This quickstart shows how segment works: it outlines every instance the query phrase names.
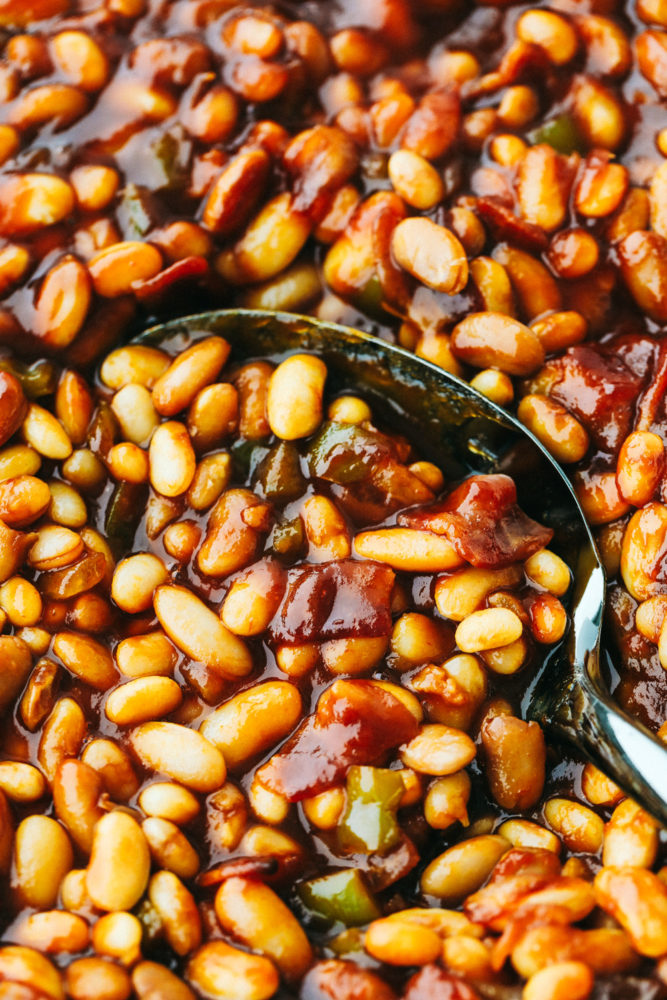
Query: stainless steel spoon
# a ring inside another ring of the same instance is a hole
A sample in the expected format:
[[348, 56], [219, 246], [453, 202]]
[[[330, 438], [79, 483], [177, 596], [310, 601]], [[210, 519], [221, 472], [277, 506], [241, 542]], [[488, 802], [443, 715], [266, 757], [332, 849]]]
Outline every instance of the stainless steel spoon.
[[328, 364], [330, 389], [362, 391], [379, 415], [417, 435], [420, 453], [437, 461], [450, 481], [471, 473], [505, 472], [515, 479], [522, 508], [555, 531], [554, 545], [574, 570], [575, 579], [570, 610], [572, 624], [566, 641], [547, 660], [524, 699], [523, 710], [556, 737], [571, 743], [660, 821], [667, 826], [667, 750], [648, 729], [622, 712], [611, 698], [600, 671], [600, 640], [605, 598], [605, 575], [589, 528], [568, 479], [538, 440], [512, 416], [454, 376], [404, 350], [363, 333], [345, 327], [285, 313], [235, 310], [211, 312], [179, 319], [148, 329], [139, 340], [180, 350], [193, 340], [216, 333], [230, 341], [235, 359], [287, 355], [299, 349], [316, 353]]

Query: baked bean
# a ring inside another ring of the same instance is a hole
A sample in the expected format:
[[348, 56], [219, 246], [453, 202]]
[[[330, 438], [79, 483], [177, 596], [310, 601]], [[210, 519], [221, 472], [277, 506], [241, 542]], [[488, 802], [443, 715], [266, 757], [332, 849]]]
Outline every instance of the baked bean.
[[278, 990], [279, 978], [275, 965], [267, 958], [246, 953], [221, 941], [212, 941], [202, 946], [191, 958], [186, 969], [187, 978], [196, 988], [205, 992], [216, 1000], [267, 1000]]
[[95, 906], [103, 910], [112, 911], [131, 909], [141, 897], [147, 885], [150, 865], [148, 845], [140, 826], [130, 815], [120, 810], [115, 810], [100, 817], [94, 828], [91, 854], [86, 875], [86, 885], [88, 893]]
[[244, 764], [253, 757], [275, 745], [291, 731], [301, 714], [301, 698], [296, 687], [284, 681], [268, 681], [235, 696], [205, 719], [201, 727], [202, 734], [221, 750], [229, 768], [235, 768]]
[[47, 910], [55, 905], [61, 880], [73, 865], [73, 853], [70, 841], [62, 826], [54, 818], [38, 815], [32, 815], [25, 818], [17, 827], [14, 846], [14, 868], [12, 887], [24, 904], [39, 910]]
[[96, 921], [92, 933], [92, 944], [96, 953], [118, 961], [123, 965], [132, 966], [141, 958], [142, 925], [137, 917], [129, 913], [119, 911], [106, 914]]
[[270, 887], [251, 880], [240, 878], [231, 878], [223, 882], [215, 897], [215, 912], [222, 927], [251, 947], [272, 959], [287, 980], [296, 980], [301, 977], [312, 962], [312, 953], [308, 940], [295, 917]]
[[322, 420], [322, 396], [326, 374], [326, 367], [321, 360], [310, 355], [297, 355], [292, 356], [278, 366], [270, 377], [267, 396], [267, 416], [272, 432], [287, 441], [309, 436]]
[[497, 368], [510, 375], [526, 375], [536, 370], [544, 360], [544, 350], [539, 340], [530, 328], [500, 313], [492, 312], [471, 314], [452, 330], [452, 350], [460, 360], [480, 368]]
[[196, 595], [182, 587], [172, 586], [160, 586], [154, 591], [153, 602], [158, 620], [175, 645], [193, 659], [204, 663], [224, 676], [233, 677], [243, 676], [251, 670], [252, 662], [250, 654], [244, 643], [225, 627], [219, 619]]
[[566, 464], [580, 461], [587, 452], [590, 442], [588, 433], [579, 421], [569, 413], [565, 407], [547, 397], [536, 394], [529, 394], [522, 399], [517, 410], [518, 417], [559, 462]]
[[201, 735], [193, 730], [173, 722], [145, 722], [131, 732], [130, 741], [133, 750], [144, 766], [165, 774], [188, 787], [201, 792], [212, 792], [224, 783], [226, 770], [224, 760], [220, 751]]
[[458, 239], [451, 231], [425, 218], [413, 218], [400, 221], [393, 232], [391, 239], [391, 250], [398, 264], [426, 285], [438, 291], [454, 294], [462, 290], [468, 279], [468, 265], [465, 251]]
[[65, 981], [68, 994], [73, 1000], [127, 1000], [131, 992], [131, 983], [127, 973], [120, 965], [95, 957], [76, 959], [65, 969]]
[[642, 955], [651, 956], [662, 954], [667, 930], [667, 889], [657, 876], [646, 869], [633, 867], [604, 867], [597, 875], [594, 882], [595, 899], [598, 905], [616, 919], [626, 931], [634, 948]]
[[545, 817], [549, 825], [561, 838], [570, 849], [584, 853], [596, 853], [602, 845], [604, 833], [604, 824], [602, 819], [591, 809], [577, 802], [562, 798], [553, 798], [546, 803], [544, 809]]
[[447, 850], [428, 865], [422, 876], [421, 887], [423, 892], [435, 896], [446, 904], [455, 905], [483, 884], [500, 858], [509, 850], [509, 842], [500, 836], [482, 835], [464, 841]]

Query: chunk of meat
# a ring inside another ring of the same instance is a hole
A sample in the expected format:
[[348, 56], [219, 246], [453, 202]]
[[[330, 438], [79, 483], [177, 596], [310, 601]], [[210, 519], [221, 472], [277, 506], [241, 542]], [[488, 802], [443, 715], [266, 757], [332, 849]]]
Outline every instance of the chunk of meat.
[[391, 632], [391, 595], [395, 573], [388, 567], [377, 563], [340, 560], [332, 563], [299, 566], [289, 570], [285, 595], [271, 626], [270, 633], [273, 640], [282, 644], [291, 644], [352, 637], [371, 637], [387, 635]]
[[426, 529], [447, 537], [461, 558], [477, 567], [502, 567], [525, 559], [548, 544], [553, 535], [552, 530], [536, 522], [523, 512], [517, 503], [516, 487], [512, 479], [505, 474], [471, 476], [440, 504], [424, 507], [401, 514], [398, 519], [399, 524], [420, 529]]
[[258, 777], [263, 785], [292, 801], [298, 801], [342, 782], [349, 767], [354, 764], [371, 764], [381, 759], [386, 751], [412, 739], [419, 729], [414, 717], [397, 698], [371, 682], [338, 680], [321, 695], [315, 714], [308, 717], [293, 737], [258, 772]]

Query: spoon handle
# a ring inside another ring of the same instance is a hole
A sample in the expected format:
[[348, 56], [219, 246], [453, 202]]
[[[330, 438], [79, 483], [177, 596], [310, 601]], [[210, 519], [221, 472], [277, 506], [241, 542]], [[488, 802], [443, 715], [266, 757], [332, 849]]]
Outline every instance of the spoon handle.
[[667, 827], [667, 748], [642, 724], [625, 716], [613, 702], [598, 690], [586, 672], [582, 672], [576, 689], [572, 690], [573, 697], [569, 704], [562, 702], [558, 712], [546, 723], [552, 732], [566, 739], [582, 751], [590, 761], [601, 769], [661, 823]]

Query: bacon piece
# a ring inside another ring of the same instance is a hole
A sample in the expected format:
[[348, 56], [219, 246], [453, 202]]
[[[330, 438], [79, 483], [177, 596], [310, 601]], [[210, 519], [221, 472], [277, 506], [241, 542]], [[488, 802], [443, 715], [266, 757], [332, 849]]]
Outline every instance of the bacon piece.
[[403, 513], [398, 519], [399, 524], [433, 532], [447, 537], [461, 557], [474, 566], [487, 568], [506, 566], [525, 559], [548, 544], [553, 535], [552, 530], [539, 524], [523, 512], [517, 504], [516, 488], [511, 478], [504, 474], [473, 476], [460, 485], [443, 503]]
[[258, 777], [263, 785], [292, 801], [297, 801], [318, 793], [342, 781], [349, 767], [354, 764], [371, 764], [381, 759], [386, 751], [412, 739], [418, 731], [418, 725], [414, 717], [397, 698], [370, 682], [361, 680], [337, 680], [321, 696], [315, 714], [307, 718], [293, 738], [258, 771]]
[[293, 644], [351, 637], [372, 637], [390, 634], [391, 628], [391, 593], [395, 575], [389, 567], [368, 561], [340, 560], [335, 562], [300, 566], [289, 570], [286, 593], [270, 628], [271, 639], [282, 644]]

